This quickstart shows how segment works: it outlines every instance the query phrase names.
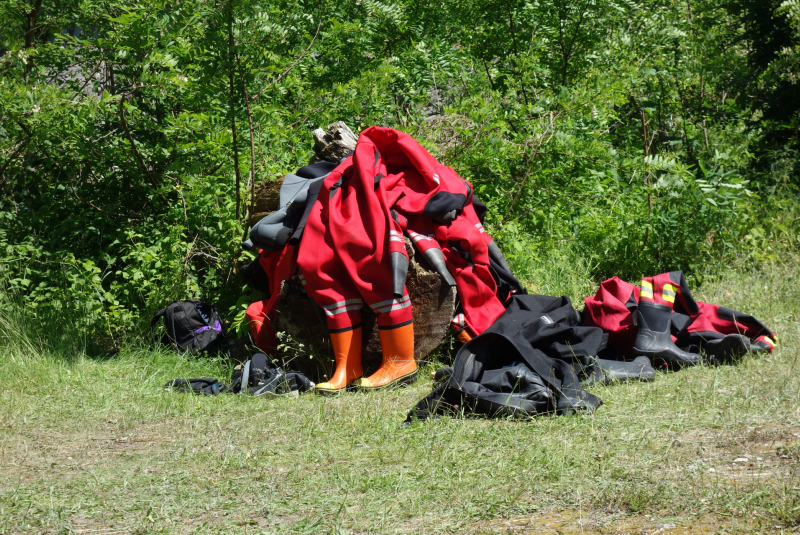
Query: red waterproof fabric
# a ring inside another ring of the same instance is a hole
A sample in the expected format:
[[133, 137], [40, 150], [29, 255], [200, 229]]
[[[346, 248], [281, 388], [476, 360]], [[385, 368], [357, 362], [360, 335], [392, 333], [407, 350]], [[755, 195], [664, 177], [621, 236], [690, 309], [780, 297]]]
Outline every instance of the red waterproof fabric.
[[594, 297], [587, 297], [585, 301], [584, 324], [588, 326], [594, 326], [599, 327], [610, 336], [608, 342], [618, 353], [628, 357], [638, 331], [635, 320], [635, 312], [638, 306], [639, 294], [639, 287], [621, 280], [617, 276], [602, 282]]
[[273, 354], [277, 347], [277, 341], [274, 328], [275, 313], [280, 297], [281, 284], [292, 277], [295, 270], [297, 252], [295, 247], [288, 245], [283, 250], [270, 253], [259, 251], [259, 261], [269, 278], [270, 294], [268, 298], [251, 304], [246, 311], [246, 318], [250, 327], [254, 342], [257, 346], [268, 354]]
[[713, 333], [726, 334], [742, 334], [754, 340], [759, 340], [765, 338], [773, 338], [768, 343], [771, 349], [774, 348], [774, 340], [778, 337], [752, 316], [713, 304], [698, 302], [699, 312], [693, 316], [693, 321], [687, 329], [687, 333], [709, 334], [708, 339], [714, 338]]
[[603, 282], [595, 295], [585, 299], [585, 325], [599, 327], [609, 334], [609, 344], [621, 355], [632, 356], [631, 351], [638, 329], [635, 321], [639, 299], [670, 306], [675, 312], [689, 316], [689, 324], [674, 340], [700, 341], [723, 337], [728, 334], [742, 334], [757, 342], [762, 342], [771, 353], [778, 336], [753, 317], [718, 305], [694, 301], [682, 271], [674, 271], [651, 277], [644, 277], [640, 288], [614, 277]]
[[325, 179], [319, 197], [308, 218], [298, 258], [299, 274], [307, 292], [325, 312], [328, 326], [331, 331], [342, 331], [358, 326], [361, 321], [361, 308], [368, 303], [378, 315], [378, 326], [389, 327], [412, 321], [410, 301], [406, 292], [400, 300], [393, 297], [392, 284], [391, 252], [406, 254], [401, 226], [388, 216], [389, 208], [385, 188], [375, 188], [375, 176], [388, 173], [373, 146], [359, 142], [354, 155], [348, 158]]
[[[475, 335], [484, 332], [505, 309], [496, 296], [496, 285], [489, 269], [488, 243], [492, 240], [485, 233], [471, 205], [472, 187], [451, 169], [439, 163], [409, 135], [387, 128], [373, 127], [362, 132], [353, 156], [341, 163], [325, 180], [317, 203], [309, 215], [298, 257], [299, 272], [307, 291], [325, 311], [329, 330], [346, 330], [360, 324], [360, 310], [365, 304], [371, 306], [378, 316], [378, 325], [385, 329], [411, 321], [411, 308], [407, 293], [397, 300], [392, 294], [391, 252], [406, 254], [403, 236], [404, 232], [421, 247], [439, 247], [455, 280], [467, 323]], [[453, 207], [459, 208], [454, 220], [447, 222], [435, 221], [433, 217], [442, 216]], [[392, 210], [408, 222], [405, 229], [392, 215]]]

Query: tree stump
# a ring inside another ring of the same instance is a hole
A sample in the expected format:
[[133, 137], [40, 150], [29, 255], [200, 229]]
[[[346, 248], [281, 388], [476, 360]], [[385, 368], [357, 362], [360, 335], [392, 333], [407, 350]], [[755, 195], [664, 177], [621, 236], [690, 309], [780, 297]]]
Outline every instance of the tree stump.
[[313, 149], [315, 153], [320, 159], [332, 162], [337, 162], [342, 158], [354, 151], [357, 141], [357, 137], [344, 122], [340, 121], [328, 125], [326, 132], [320, 128], [316, 129], [312, 134], [315, 143]]
[[[282, 343], [279, 351], [285, 367], [303, 372], [316, 381], [323, 381], [331, 376], [335, 366], [330, 340], [323, 312], [309, 297], [298, 282], [294, 279], [283, 284], [282, 297], [277, 309], [275, 328]], [[412, 305], [415, 339], [415, 355], [418, 360], [424, 359], [443, 342], [455, 311], [457, 296], [456, 289], [445, 284], [440, 275], [432, 269], [422, 255], [415, 257], [413, 245], [406, 238], [406, 248], [410, 260], [406, 286]], [[335, 162], [354, 150], [357, 137], [342, 121], [330, 124], [325, 132], [320, 128], [314, 131], [314, 151], [318, 158]], [[368, 305], [362, 309], [362, 360], [366, 374], [372, 373], [382, 362], [382, 354], [375, 314]], [[256, 188], [257, 199], [253, 216], [249, 222], [251, 226], [270, 213], [278, 209], [278, 198], [282, 178], [275, 182], [268, 182]]]

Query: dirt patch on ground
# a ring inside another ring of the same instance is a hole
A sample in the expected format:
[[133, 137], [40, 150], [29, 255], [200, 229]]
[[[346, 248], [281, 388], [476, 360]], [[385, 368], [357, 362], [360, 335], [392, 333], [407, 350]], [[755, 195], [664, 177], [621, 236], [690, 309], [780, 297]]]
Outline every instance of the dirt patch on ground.
[[[627, 533], [653, 535], [707, 535], [719, 533], [769, 533], [800, 534], [800, 519], [795, 513], [800, 502], [800, 426], [792, 425], [768, 424], [731, 430], [710, 431], [706, 430], [675, 435], [662, 467], [664, 478], [691, 479], [697, 487], [699, 498], [695, 506], [684, 511], [682, 517], [675, 517], [675, 510], [638, 514], [622, 511], [610, 512], [602, 511], [603, 503], [587, 504], [587, 510], [567, 509], [520, 515], [480, 522], [478, 533], [588, 535]], [[733, 487], [754, 492], [769, 487], [775, 491], [774, 517], [770, 519], [744, 503], [732, 502], [719, 509], [721, 500], [712, 497]], [[716, 507], [713, 512], [707, 512], [710, 506]]]
[[787, 426], [774, 424], [757, 427], [746, 427], [742, 429], [717, 433], [696, 433], [679, 437], [673, 441], [673, 448], [684, 451], [676, 456], [686, 460], [686, 471], [702, 471], [724, 478], [732, 483], [745, 483], [749, 480], [765, 479], [784, 480], [796, 474], [798, 470], [800, 457], [800, 426]]
[[641, 516], [633, 516], [617, 513], [588, 512], [576, 510], [561, 510], [563, 511], [514, 516], [504, 521], [491, 521], [482, 527], [497, 532], [511, 534], [584, 535], [629, 534], [654, 535], [708, 535], [729, 532], [749, 532], [751, 527], [743, 524], [731, 523], [730, 519], [725, 519], [708, 515], [689, 520], [668, 518], [658, 518], [647, 515]]
[[46, 431], [5, 430], [0, 448], [0, 458], [4, 467], [4, 477], [0, 485], [0, 492], [24, 485], [31, 485], [42, 478], [58, 474], [58, 478], [66, 478], [99, 467], [121, 466], [120, 462], [123, 458], [128, 461], [146, 459], [169, 451], [180, 438], [171, 434], [168, 426], [141, 426], [135, 431], [128, 430], [121, 432], [110, 425], [110, 430], [96, 429], [77, 429], [68, 434], [56, 429]]
[[76, 516], [71, 519], [72, 523], [68, 533], [76, 535], [120, 535], [133, 533], [131, 529], [127, 527], [119, 527], [115, 526], [111, 523], [96, 519], [89, 518], [82, 516]]

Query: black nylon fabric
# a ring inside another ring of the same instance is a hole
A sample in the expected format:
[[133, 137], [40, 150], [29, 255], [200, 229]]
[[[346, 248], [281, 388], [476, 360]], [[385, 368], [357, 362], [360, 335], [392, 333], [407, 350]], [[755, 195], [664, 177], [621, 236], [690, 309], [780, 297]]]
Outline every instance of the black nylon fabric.
[[542, 351], [548, 357], [563, 360], [570, 363], [578, 363], [583, 367], [591, 366], [596, 355], [606, 344], [606, 338], [600, 328], [582, 326], [579, 312], [573, 307], [570, 299], [566, 296], [558, 297], [539, 295], [514, 295], [510, 301], [507, 310], [487, 332], [501, 332], [510, 337], [515, 335], [524, 340], [530, 345]]
[[239, 273], [248, 286], [256, 290], [263, 291], [266, 295], [270, 295], [269, 278], [266, 272], [260, 262], [260, 252], [251, 263], [243, 265], [239, 271]]
[[436, 414], [451, 414], [455, 411], [492, 416], [532, 416], [542, 414], [569, 414], [577, 412], [593, 412], [603, 401], [582, 389], [579, 377], [595, 372], [595, 357], [607, 341], [600, 328], [579, 326], [580, 317], [568, 298], [537, 295], [516, 295], [511, 298], [508, 308], [489, 329], [463, 346], [456, 356], [451, 377], [415, 406], [409, 414], [408, 419], [424, 419]]
[[485, 224], [485, 218], [487, 211], [486, 205], [475, 196], [473, 194], [472, 204], [478, 218], [481, 224]]
[[512, 294], [521, 295], [526, 295], [527, 291], [514, 276], [513, 274], [505, 269], [496, 261], [490, 257], [490, 270], [497, 285], [497, 290], [496, 294], [501, 303], [506, 303]]
[[464, 194], [441, 191], [431, 196], [427, 202], [423, 211], [423, 214], [437, 221], [451, 221], [455, 219], [455, 215], [450, 216], [451, 212], [458, 213], [462, 210], [469, 200], [468, 196]]
[[673, 271], [668, 274], [671, 281], [675, 284], [679, 285], [683, 297], [685, 302], [686, 309], [685, 311], [692, 315], [699, 313], [699, 307], [693, 297], [689, 288], [688, 283], [682, 271]]
[[166, 388], [172, 388], [182, 392], [192, 392], [196, 394], [209, 396], [218, 395], [227, 390], [227, 386], [215, 379], [205, 378], [196, 378], [188, 379], [178, 378], [170, 381], [163, 386]]
[[325, 160], [302, 167], [294, 173], [297, 176], [308, 179], [316, 179], [325, 176], [333, 171], [339, 163], [324, 161]]

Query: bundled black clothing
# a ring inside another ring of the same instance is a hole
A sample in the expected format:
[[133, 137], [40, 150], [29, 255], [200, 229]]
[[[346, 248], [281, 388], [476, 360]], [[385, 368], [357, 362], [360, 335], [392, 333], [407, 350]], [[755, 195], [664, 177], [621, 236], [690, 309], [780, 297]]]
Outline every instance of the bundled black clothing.
[[580, 376], [586, 376], [596, 370], [596, 355], [605, 345], [607, 339], [600, 328], [580, 326], [580, 314], [573, 308], [569, 298], [538, 295], [514, 295], [507, 310], [483, 333], [464, 345], [456, 355], [452, 375], [410, 411], [409, 419], [424, 419], [434, 414], [452, 414], [463, 411], [490, 416], [533, 416], [541, 414], [569, 414], [577, 412], [592, 412], [603, 403], [600, 399], [584, 390], [580, 383]]
[[313, 389], [315, 384], [303, 374], [295, 371], [287, 371], [271, 362], [269, 358], [263, 353], [256, 353], [250, 359], [234, 370], [231, 385], [226, 385], [215, 379], [203, 378], [193, 378], [189, 379], [179, 378], [170, 381], [163, 386], [182, 392], [190, 392], [200, 395], [214, 396], [226, 392], [239, 394], [246, 393], [258, 396], [266, 395], [273, 396], [280, 396], [294, 393], [296, 395]]

